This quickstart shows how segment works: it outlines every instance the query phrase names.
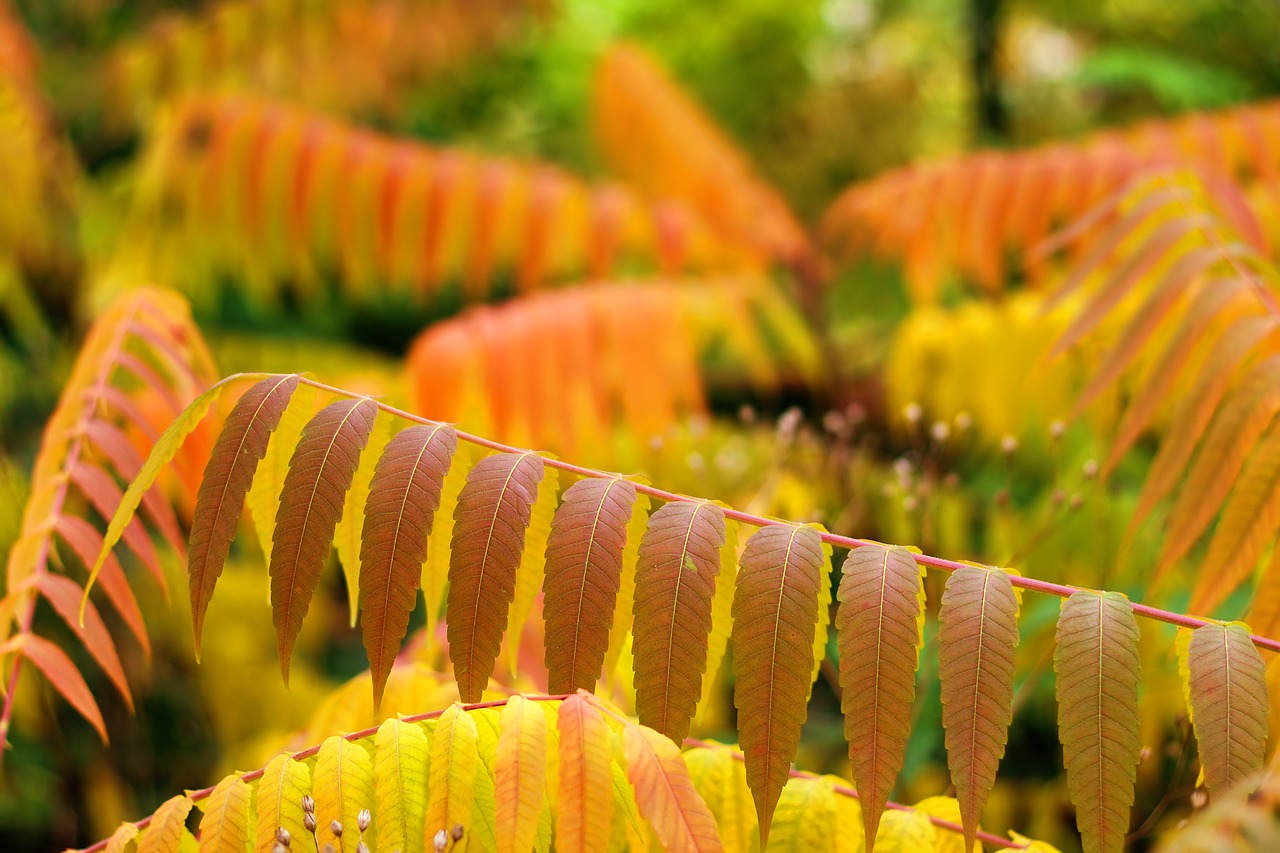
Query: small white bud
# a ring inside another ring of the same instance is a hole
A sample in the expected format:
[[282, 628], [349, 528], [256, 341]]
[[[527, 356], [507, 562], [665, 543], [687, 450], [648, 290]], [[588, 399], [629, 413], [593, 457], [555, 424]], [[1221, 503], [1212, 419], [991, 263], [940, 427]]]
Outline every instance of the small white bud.
[[1090, 459], [1083, 464], [1083, 476], [1087, 479], [1094, 479], [1098, 474], [1099, 470], [1099, 466], [1096, 460]]
[[433, 842], [434, 850], [438, 853], [444, 853], [449, 841], [449, 834], [446, 829], [441, 829], [434, 835]]
[[1066, 429], [1066, 425], [1064, 421], [1060, 419], [1056, 419], [1051, 422], [1049, 427], [1051, 436], [1055, 439], [1060, 439], [1065, 433]]
[[342, 823], [336, 819], [330, 823], [330, 830], [333, 835], [338, 838], [341, 838], [344, 830]]
[[360, 831], [363, 832], [369, 828], [371, 821], [371, 815], [370, 810], [366, 808], [359, 811], [357, 818], [357, 824]]
[[1017, 450], [1018, 442], [1014, 436], [1010, 435], [1006, 435], [1001, 440], [1001, 448], [1004, 453], [1008, 455], [1013, 453]]
[[904, 405], [903, 413], [904, 417], [908, 423], [915, 424], [919, 422], [924, 414], [922, 408], [918, 403], [912, 402]]
[[934, 440], [940, 443], [945, 441], [949, 438], [950, 432], [950, 427], [945, 421], [935, 421], [931, 427], [931, 434]]

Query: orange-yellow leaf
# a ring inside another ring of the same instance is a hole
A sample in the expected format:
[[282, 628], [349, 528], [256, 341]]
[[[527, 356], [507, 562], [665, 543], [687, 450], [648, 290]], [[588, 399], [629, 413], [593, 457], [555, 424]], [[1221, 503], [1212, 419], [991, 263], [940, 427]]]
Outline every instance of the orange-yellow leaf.
[[169, 799], [156, 810], [149, 825], [142, 833], [138, 841], [137, 853], [177, 853], [185, 832], [185, 821], [193, 805], [192, 800], [185, 795], [178, 795]]
[[559, 747], [558, 773], [559, 779], [556, 815], [556, 849], [568, 853], [590, 853], [606, 849], [610, 836], [614, 799], [611, 783], [611, 731], [603, 716], [581, 693], [566, 698], [559, 706], [557, 724]]
[[669, 738], [654, 730], [640, 725], [628, 724], [624, 731], [623, 738], [628, 777], [635, 791], [638, 810], [648, 821], [667, 851], [721, 851], [723, 847], [712, 815], [694, 787], [679, 749]]
[[139, 830], [136, 824], [131, 822], [125, 822], [118, 827], [109, 838], [105, 847], [104, 853], [125, 853], [126, 848], [138, 837]]
[[869, 545], [853, 549], [845, 561], [838, 593], [837, 626], [845, 736], [848, 741], [853, 774], [863, 809], [867, 850], [871, 851], [886, 803], [902, 767], [915, 695], [915, 676], [923, 637], [922, 624], [924, 602], [923, 571], [905, 548]]
[[1056, 630], [1055, 668], [1059, 731], [1069, 788], [1085, 850], [1106, 853], [1122, 851], [1128, 829], [1141, 747], [1139, 735], [1138, 692], [1140, 669], [1137, 623], [1128, 599], [1120, 593], [1078, 591], [1063, 603]]
[[389, 441], [373, 474], [364, 513], [360, 569], [361, 624], [372, 677], [375, 706], [380, 706], [385, 684], [415, 608], [422, 567], [427, 555], [427, 545], [439, 504], [441, 488], [457, 446], [456, 435], [451, 427], [418, 425], [404, 429]]
[[1219, 794], [1262, 768], [1265, 755], [1269, 708], [1264, 665], [1245, 624], [1236, 622], [1225, 625], [1213, 624], [1201, 626], [1192, 632], [1188, 654], [1190, 710], [1206, 786], [1211, 796]]
[[287, 683], [292, 650], [332, 544], [335, 527], [343, 506], [343, 496], [349, 487], [379, 407], [370, 399], [336, 401], [322, 409], [303, 430], [302, 438], [294, 452], [282, 490], [269, 569], [273, 620], [276, 627], [281, 671]]
[[105, 744], [108, 740], [105, 724], [97, 704], [86, 682], [71, 660], [59, 646], [34, 634], [28, 634], [21, 637], [21, 654], [34, 664], [52, 685], [95, 729]]
[[433, 733], [430, 766], [429, 798], [425, 822], [425, 834], [427, 849], [431, 849], [432, 840], [437, 832], [442, 829], [449, 832], [460, 823], [466, 831], [471, 820], [479, 759], [477, 751], [478, 734], [476, 724], [460, 705], [454, 703], [440, 717]]
[[508, 701], [501, 714], [501, 732], [497, 747], [494, 775], [497, 808], [495, 830], [498, 853], [521, 853], [532, 849], [543, 805], [547, 783], [547, 721], [544, 712], [536, 703], [516, 694]]
[[615, 615], [615, 605], [620, 584], [627, 529], [636, 496], [635, 485], [620, 479], [583, 478], [568, 488], [554, 518], [547, 545], [544, 581], [545, 658], [549, 676], [548, 689], [552, 694], [571, 693], [579, 689], [592, 690], [601, 674]]
[[246, 853], [250, 848], [250, 827], [253, 821], [252, 807], [253, 791], [250, 785], [242, 780], [238, 775], [233, 774], [224, 778], [201, 804], [203, 816], [200, 822], [199, 853]]
[[948, 579], [939, 616], [938, 646], [942, 709], [948, 763], [961, 812], [966, 849], [972, 849], [987, 796], [994, 785], [998, 766], [1005, 750], [1012, 715], [1013, 679], [1018, 638], [1018, 605], [1008, 573], [998, 569], [987, 570], [968, 566], [955, 570]]
[[772, 815], [786, 783], [805, 719], [813, 666], [813, 641], [818, 625], [819, 594], [826, 561], [819, 532], [809, 527], [775, 525], [762, 528], [749, 538], [742, 555], [734, 600], [732, 637], [735, 705], [738, 711], [739, 741], [744, 754], [748, 782], [755, 800], [762, 846], [767, 846]]
[[478, 702], [493, 671], [515, 591], [516, 574], [521, 558], [525, 536], [543, 472], [543, 460], [533, 453], [499, 453], [480, 460], [472, 468], [458, 499], [453, 533], [447, 613], [449, 649], [462, 702]]
[[299, 381], [298, 375], [268, 377], [252, 386], [237, 402], [228, 416], [211, 452], [198, 493], [193, 515], [188, 561], [188, 570], [196, 656], [199, 660], [205, 614], [230, 548], [255, 471]]
[[685, 739], [700, 695], [712, 622], [712, 602], [719, 570], [720, 552], [725, 540], [724, 512], [712, 504], [672, 501], [653, 513], [640, 545], [635, 587], [633, 647], [637, 715], [642, 723], [679, 742]]

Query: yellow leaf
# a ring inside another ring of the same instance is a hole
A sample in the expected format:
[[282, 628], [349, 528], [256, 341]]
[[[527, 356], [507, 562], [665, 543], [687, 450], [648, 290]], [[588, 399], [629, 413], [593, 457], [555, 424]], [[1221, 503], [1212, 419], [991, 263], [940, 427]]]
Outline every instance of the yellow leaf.
[[252, 804], [252, 788], [237, 775], [233, 774], [224, 778], [200, 805], [204, 814], [200, 822], [199, 853], [246, 853], [250, 845], [250, 827], [253, 823]]
[[427, 806], [425, 838], [432, 838], [438, 830], [452, 831], [455, 826], [462, 825], [465, 832], [471, 822], [479, 760], [477, 750], [478, 734], [476, 724], [460, 704], [455, 703], [441, 715], [433, 732], [430, 765], [429, 801]]
[[733, 603], [738, 567], [738, 522], [726, 518], [725, 525], [725, 543], [721, 550], [720, 574], [716, 581], [716, 589], [712, 604], [712, 625], [708, 640], [707, 665], [702, 687], [702, 692], [695, 714], [695, 720], [701, 721], [711, 702], [713, 692], [723, 688], [724, 681], [720, 675], [733, 624]]
[[937, 843], [937, 833], [928, 816], [921, 811], [911, 810], [889, 810], [884, 813], [878, 827], [874, 848], [877, 853], [933, 853]]
[[767, 849], [772, 853], [776, 851], [790, 851], [794, 853], [812, 853], [830, 846], [837, 813], [833, 783], [827, 778], [792, 778], [787, 780], [772, 818], [772, 826]]
[[558, 469], [546, 466], [532, 510], [516, 579], [515, 596], [510, 610], [506, 633], [507, 661], [511, 677], [517, 677], [519, 670], [518, 656], [523, 629], [530, 616], [535, 598], [543, 586], [546, 547], [559, 498], [559, 482]]
[[[331, 736], [322, 744], [313, 772], [313, 793], [318, 826], [317, 839], [321, 848], [328, 842], [344, 853], [354, 853], [361, 836], [356, 821], [361, 810], [372, 808], [374, 799], [373, 768], [372, 759], [363, 746], [339, 736]], [[340, 837], [333, 830], [332, 824], [335, 820], [340, 822], [342, 829]]]
[[615, 606], [615, 617], [603, 668], [602, 683], [610, 683], [618, 669], [618, 662], [629, 634], [630, 624], [634, 603], [635, 575], [640, 543], [647, 525], [651, 501], [648, 495], [638, 493], [632, 509], [632, 514], [627, 526], [627, 537], [624, 549], [620, 585]]
[[434, 640], [436, 624], [438, 620], [448, 581], [451, 541], [455, 522], [454, 515], [459, 495], [474, 461], [474, 446], [467, 442], [460, 441], [441, 489], [439, 506], [435, 515], [431, 534], [428, 540], [427, 557], [422, 568], [421, 587], [426, 605], [426, 633], [429, 641]]
[[288, 405], [268, 443], [265, 456], [259, 463], [246, 500], [265, 559], [270, 560], [276, 514], [284, 481], [293, 452], [300, 441], [302, 430], [315, 413], [317, 392], [313, 386], [301, 382], [291, 397]]
[[185, 795], [179, 795], [169, 799], [156, 810], [149, 825], [143, 832], [138, 842], [137, 853], [178, 853], [182, 844], [185, 831], [185, 822], [193, 804], [192, 800]]
[[427, 734], [418, 723], [406, 723], [391, 717], [380, 726], [375, 739], [375, 754], [373, 770], [376, 804], [378, 849], [399, 850], [403, 853], [420, 853], [423, 849], [431, 745]]
[[375, 421], [351, 484], [345, 496], [343, 511], [335, 530], [334, 541], [345, 578], [348, 596], [350, 624], [352, 628], [356, 627], [359, 602], [359, 586], [361, 539], [364, 526], [365, 508], [375, 467], [392, 435], [392, 422], [390, 416], [379, 414]]
[[278, 828], [284, 827], [294, 838], [309, 837], [303, 822], [302, 798], [311, 790], [311, 772], [306, 764], [281, 753], [271, 760], [266, 766], [258, 782], [256, 794], [257, 813], [256, 850], [269, 850], [273, 849]]

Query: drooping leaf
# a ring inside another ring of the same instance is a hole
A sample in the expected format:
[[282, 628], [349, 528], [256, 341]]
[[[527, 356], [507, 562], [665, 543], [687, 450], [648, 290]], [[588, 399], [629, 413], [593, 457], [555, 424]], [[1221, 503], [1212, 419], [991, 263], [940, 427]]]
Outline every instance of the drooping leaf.
[[[357, 816], [362, 809], [371, 809], [374, 803], [373, 763], [368, 751], [361, 745], [339, 736], [330, 736], [321, 746], [313, 772], [312, 787], [318, 831], [318, 842], [322, 850], [329, 842], [337, 849], [346, 853], [355, 853], [360, 834], [357, 828]], [[340, 835], [334, 831], [333, 821], [339, 821], [342, 830]]]
[[371, 481], [364, 516], [361, 551], [361, 625], [372, 676], [375, 706], [380, 706], [384, 688], [416, 604], [421, 573], [440, 500], [440, 491], [458, 443], [451, 427], [417, 425], [406, 428], [391, 439], [378, 462]]
[[375, 739], [374, 782], [377, 811], [377, 849], [399, 850], [403, 853], [419, 853], [423, 848], [431, 747], [430, 738], [420, 725], [390, 718], [380, 726]]
[[531, 453], [500, 453], [482, 459], [472, 467], [457, 503], [449, 573], [448, 640], [460, 696], [463, 702], [478, 702], [494, 669], [515, 588], [525, 535], [544, 469], [541, 458]]
[[82, 588], [67, 576], [49, 573], [39, 574], [37, 584], [41, 593], [74, 632], [78, 635], [90, 654], [106, 673], [125, 701], [132, 714], [133, 700], [115, 645], [97, 608], [92, 601], [85, 601], [83, 628], [79, 620], [79, 610], [83, 596]]
[[1121, 593], [1079, 591], [1063, 603], [1057, 626], [1054, 662], [1058, 708], [1058, 724], [1069, 788], [1085, 850], [1091, 853], [1111, 853], [1122, 850], [1129, 825], [1140, 752], [1138, 700], [1140, 669], [1138, 628], [1129, 602]]
[[787, 780], [774, 816], [774, 830], [767, 843], [762, 833], [761, 848], [780, 853], [811, 853], [833, 846], [833, 836], [848, 829], [836, 825], [836, 797], [832, 782], [828, 777], [814, 778], [794, 778]]
[[708, 639], [707, 666], [694, 719], [700, 721], [711, 705], [713, 695], [723, 683], [719, 677], [726, 655], [733, 626], [733, 602], [737, 586], [739, 542], [738, 533], [738, 522], [726, 518], [725, 527], [725, 542], [720, 551], [720, 570], [712, 603], [712, 626]]
[[1215, 624], [1203, 625], [1192, 632], [1188, 654], [1190, 711], [1206, 785], [1211, 796], [1218, 795], [1262, 768], [1265, 756], [1269, 707], [1264, 665], [1245, 624], [1236, 622], [1224, 625]]
[[[144, 464], [137, 450], [128, 437], [120, 428], [105, 420], [92, 420], [85, 431], [87, 442], [107, 460], [124, 481], [131, 482], [138, 477]], [[155, 527], [178, 554], [185, 554], [185, 546], [172, 505], [165, 498], [154, 484], [141, 495], [140, 503]]]
[[149, 826], [143, 831], [138, 841], [137, 853], [178, 853], [186, 830], [185, 821], [193, 805], [192, 800], [184, 794], [175, 796], [166, 801], [156, 811]]
[[432, 736], [429, 794], [425, 823], [425, 838], [430, 839], [441, 829], [450, 832], [459, 824], [466, 829], [471, 821], [479, 757], [477, 753], [478, 734], [476, 724], [468, 713], [456, 704], [446, 710], [439, 719]]
[[337, 401], [325, 407], [308, 423], [295, 450], [281, 491], [270, 564], [272, 611], [276, 628], [282, 675], [287, 682], [293, 648], [332, 543], [334, 530], [343, 506], [343, 497], [350, 484], [379, 408], [371, 399]]
[[[150, 641], [139, 605], [129, 585], [122, 568], [114, 553], [108, 552], [99, 576], [103, 591], [141, 646], [149, 663], [151, 655]], [[70, 546], [82, 563], [86, 565], [99, 553], [101, 537], [97, 529], [84, 519], [71, 515], [61, 515], [55, 527], [56, 534]]]
[[853, 549], [844, 563], [836, 619], [840, 657], [840, 679], [845, 732], [856, 786], [860, 794], [868, 851], [872, 850], [885, 806], [903, 762], [915, 693], [915, 677], [923, 635], [922, 626], [924, 601], [923, 572], [909, 552], [901, 548], [869, 545]]
[[[107, 472], [96, 466], [82, 462], [72, 466], [69, 473], [70, 480], [90, 501], [105, 521], [112, 519], [121, 503], [123, 493], [113, 477]], [[121, 536], [126, 545], [153, 576], [164, 576], [154, 544], [136, 513], [123, 527]]]
[[558, 707], [557, 728], [559, 743], [557, 806], [556, 813], [556, 849], [572, 853], [588, 853], [606, 849], [609, 840], [614, 803], [610, 780], [612, 762], [610, 744], [611, 732], [601, 713], [580, 693], [566, 698]]
[[294, 838], [304, 839], [310, 836], [304, 824], [303, 796], [311, 792], [311, 771], [306, 763], [293, 760], [289, 755], [281, 754], [272, 759], [266, 766], [257, 784], [255, 803], [257, 811], [255, 850], [271, 850], [275, 847], [278, 828], [284, 828]]
[[519, 653], [523, 629], [528, 621], [539, 591], [543, 587], [547, 546], [557, 505], [559, 486], [558, 470], [544, 466], [543, 479], [539, 485], [537, 498], [532, 507], [516, 578], [516, 584], [505, 633], [509, 674], [514, 678], [519, 672]]
[[1013, 681], [1019, 635], [1017, 622], [1018, 604], [1009, 575], [1002, 570], [965, 566], [954, 571], [948, 579], [939, 616], [938, 642], [942, 713], [949, 767], [961, 813], [966, 849], [972, 849], [985, 802], [995, 781], [999, 763], [1004, 754], [1012, 715]]
[[299, 381], [298, 375], [267, 377], [244, 393], [229, 414], [215, 443], [199, 490], [193, 515], [188, 566], [196, 659], [199, 660], [203, 625], [207, 607], [221, 573], [244, 506], [244, 502], [259, 463]]
[[532, 849], [543, 805], [547, 780], [547, 722], [545, 714], [535, 703], [520, 696], [514, 696], [508, 701], [501, 714], [501, 734], [497, 747], [494, 775], [497, 810], [495, 826], [498, 853], [521, 853]]
[[98, 706], [85, 680], [69, 657], [54, 643], [32, 633], [21, 637], [21, 654], [35, 665], [60, 695], [93, 726], [105, 744], [108, 740], [105, 724]]
[[544, 581], [545, 657], [549, 676], [548, 689], [552, 694], [571, 693], [578, 689], [592, 690], [601, 674], [614, 621], [628, 527], [636, 497], [635, 485], [620, 479], [583, 478], [568, 488], [554, 518], [547, 545]]
[[723, 847], [714, 819], [694, 787], [678, 747], [662, 733], [641, 725], [630, 724], [624, 729], [623, 738], [628, 777], [635, 791], [638, 809], [651, 825], [665, 849], [679, 853], [687, 851], [721, 851]]
[[277, 511], [290, 460], [301, 438], [302, 430], [315, 414], [317, 391], [313, 385], [301, 384], [293, 393], [287, 406], [271, 436], [248, 491], [246, 501], [265, 561], [270, 559]]
[[250, 828], [253, 823], [253, 789], [236, 774], [231, 774], [223, 779], [200, 805], [203, 815], [200, 822], [199, 853], [247, 853], [250, 849], [251, 835]]
[[701, 692], [709, 637], [712, 625], [712, 605], [719, 568], [720, 551], [725, 541], [724, 513], [712, 503], [669, 502], [652, 514], [641, 542], [636, 572], [633, 651], [637, 713], [641, 722], [680, 743], [686, 735]]
[[374, 423], [360, 462], [352, 478], [351, 487], [345, 492], [342, 514], [335, 528], [334, 542], [347, 586], [350, 624], [353, 629], [356, 625], [361, 598], [360, 591], [362, 536], [365, 525], [365, 515], [371, 483], [375, 468], [391, 438], [391, 418], [377, 418]]
[[747, 542], [741, 560], [733, 606], [733, 638], [734, 704], [738, 711], [739, 740], [744, 754], [747, 776], [755, 801], [762, 847], [767, 846], [772, 814], [786, 783], [807, 714], [807, 703], [813, 668], [813, 640], [818, 624], [818, 601], [825, 561], [820, 535], [813, 528], [775, 524], [758, 530]]

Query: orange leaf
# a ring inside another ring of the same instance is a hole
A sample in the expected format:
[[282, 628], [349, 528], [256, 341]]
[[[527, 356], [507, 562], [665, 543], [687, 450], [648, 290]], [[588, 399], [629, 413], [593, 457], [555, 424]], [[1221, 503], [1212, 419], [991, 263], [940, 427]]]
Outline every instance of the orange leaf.
[[[151, 655], [150, 642], [140, 608], [117, 559], [113, 553], [108, 553], [100, 571], [99, 582], [108, 598], [141, 646], [149, 662]], [[55, 527], [56, 532], [71, 548], [86, 567], [91, 567], [102, 549], [102, 534], [82, 518], [64, 514], [59, 517]]]
[[531, 850], [543, 806], [547, 781], [547, 723], [545, 714], [537, 703], [518, 695], [509, 699], [502, 712], [500, 722], [501, 729], [496, 752], [494, 771], [495, 797], [497, 805], [495, 828], [498, 853]]
[[134, 708], [131, 693], [115, 645], [97, 608], [91, 601], [86, 603], [84, 623], [82, 628], [79, 619], [79, 609], [84, 590], [67, 576], [45, 573], [38, 576], [38, 587], [41, 593], [76, 634], [119, 691], [132, 713]]
[[331, 546], [345, 491], [349, 488], [378, 410], [376, 403], [367, 398], [334, 402], [320, 411], [305, 428], [286, 475], [277, 516], [270, 564], [272, 617], [277, 630], [281, 672], [287, 683], [292, 650]]
[[105, 725], [99, 709], [84, 679], [68, 656], [55, 644], [34, 634], [22, 636], [21, 653], [41, 671], [53, 686], [96, 730], [104, 743], [108, 741]]
[[661, 733], [640, 725], [630, 724], [625, 727], [623, 738], [628, 777], [636, 793], [636, 802], [640, 812], [650, 823], [665, 849], [670, 851], [704, 853], [723, 849], [714, 818], [693, 785], [679, 748]]
[[915, 678], [922, 635], [924, 595], [921, 568], [904, 548], [869, 545], [853, 549], [846, 560], [838, 593], [837, 625], [845, 735], [848, 742], [854, 778], [863, 808], [867, 850], [871, 851], [885, 805], [903, 763], [915, 694]]
[[200, 657], [202, 631], [207, 607], [222, 570], [244, 506], [244, 501], [259, 462], [266, 452], [267, 444], [300, 380], [297, 375], [271, 376], [255, 384], [242, 395], [228, 416], [211, 452], [198, 493], [192, 521], [188, 565], [196, 660]]
[[543, 610], [546, 628], [546, 664], [549, 672], [548, 691], [554, 694], [571, 693], [578, 689], [592, 690], [601, 673], [614, 620], [628, 526], [637, 494], [633, 484], [620, 479], [583, 478], [568, 488], [554, 517], [546, 551]]
[[677, 501], [666, 504], [652, 514], [640, 545], [634, 603], [633, 651], [637, 714], [642, 723], [663, 733], [677, 743], [685, 738], [700, 696], [712, 623], [712, 601], [720, 565], [720, 551], [725, 541], [724, 513], [713, 504]]
[[772, 816], [794, 760], [805, 718], [814, 662], [813, 647], [819, 619], [819, 596], [826, 563], [820, 535], [814, 528], [777, 525], [762, 528], [748, 540], [742, 555], [734, 600], [732, 637], [735, 705], [738, 710], [739, 739], [744, 755], [748, 782], [755, 800], [762, 848], [767, 846]]
[[515, 595], [515, 577], [543, 470], [543, 460], [533, 453], [502, 453], [486, 457], [474, 465], [458, 498], [449, 573], [450, 589], [447, 608], [447, 634], [461, 701], [477, 703], [487, 685], [499, 652], [509, 609]]
[[417, 591], [443, 483], [457, 446], [456, 435], [451, 427], [416, 425], [400, 431], [387, 445], [372, 477], [365, 511], [360, 558], [361, 624], [372, 677], [375, 707], [380, 706], [383, 691], [417, 601]]
[[611, 832], [614, 798], [612, 787], [611, 731], [605, 719], [584, 695], [580, 693], [566, 698], [559, 706], [557, 724], [559, 739], [558, 772], [559, 780], [556, 816], [556, 848], [567, 853], [593, 853], [607, 848]]

